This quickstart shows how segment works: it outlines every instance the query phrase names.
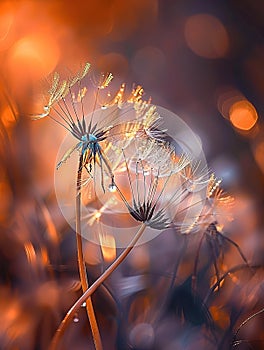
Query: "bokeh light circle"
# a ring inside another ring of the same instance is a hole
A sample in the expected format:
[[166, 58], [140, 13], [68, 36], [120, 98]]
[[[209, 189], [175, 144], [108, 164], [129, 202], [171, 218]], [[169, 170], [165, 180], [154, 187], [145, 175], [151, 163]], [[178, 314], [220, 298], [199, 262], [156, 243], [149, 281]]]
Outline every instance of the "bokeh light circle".
[[58, 62], [60, 54], [59, 48], [56, 42], [53, 37], [49, 34], [40, 32], [24, 36], [13, 45], [10, 51], [8, 59], [8, 67], [11, 74], [16, 76], [18, 80], [20, 76], [24, 77], [24, 75], [29, 76], [34, 79], [38, 79], [48, 75], [53, 71]]
[[254, 107], [249, 101], [245, 100], [242, 100], [237, 102], [232, 105], [229, 111], [230, 122], [238, 129], [242, 130], [247, 131], [253, 128], [256, 123], [258, 119], [258, 115], [255, 108]]
[[219, 19], [211, 15], [207, 14], [196, 14], [188, 18], [185, 24], [184, 33], [186, 42], [188, 46], [193, 52], [199, 56], [210, 59], [214, 59], [218, 58], [225, 57], [228, 51], [229, 45], [229, 39], [228, 34], [226, 29]]

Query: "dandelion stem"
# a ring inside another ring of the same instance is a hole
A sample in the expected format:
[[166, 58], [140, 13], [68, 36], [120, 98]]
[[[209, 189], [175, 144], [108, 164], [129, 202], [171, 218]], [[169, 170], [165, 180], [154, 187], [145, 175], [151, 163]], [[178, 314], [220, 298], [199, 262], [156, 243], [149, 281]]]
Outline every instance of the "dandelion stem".
[[[81, 205], [81, 190], [80, 192], [82, 175], [83, 161], [83, 155], [81, 155], [79, 160], [79, 164], [77, 178], [77, 188], [76, 199], [76, 236], [77, 248], [78, 264], [80, 277], [82, 288], [83, 294], [87, 290], [89, 286], [87, 276], [86, 268], [83, 253], [83, 249], [81, 231], [81, 213], [80, 209]], [[99, 330], [92, 302], [91, 297], [86, 300], [86, 309], [92, 333], [94, 344], [96, 350], [102, 350], [102, 344]]]
[[58, 345], [66, 329], [72, 320], [75, 314], [79, 309], [84, 302], [88, 300], [91, 296], [97, 289], [115, 270], [122, 262], [127, 256], [133, 248], [142, 235], [146, 227], [146, 226], [143, 222], [138, 231], [127, 247], [125, 249], [119, 256], [104, 272], [83, 294], [75, 303], [67, 313], [58, 328], [52, 340], [49, 350], [57, 350], [59, 349]]

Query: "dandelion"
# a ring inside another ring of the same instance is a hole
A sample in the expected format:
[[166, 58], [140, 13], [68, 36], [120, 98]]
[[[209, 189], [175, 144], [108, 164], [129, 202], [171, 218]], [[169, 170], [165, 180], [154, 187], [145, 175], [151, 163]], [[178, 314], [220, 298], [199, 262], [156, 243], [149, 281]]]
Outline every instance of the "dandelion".
[[[84, 105], [83, 100], [87, 92], [87, 88], [81, 86], [83, 78], [89, 73], [90, 65], [88, 62], [81, 71], [73, 78], [60, 82], [60, 77], [58, 73], [54, 74], [52, 86], [49, 92], [50, 97], [48, 103], [44, 108], [44, 113], [33, 117], [33, 119], [40, 119], [48, 116], [56, 122], [61, 125], [77, 139], [78, 143], [65, 152], [62, 158], [57, 165], [57, 170], [71, 156], [74, 151], [79, 151], [81, 167], [85, 168], [92, 178], [92, 168], [99, 163], [101, 170], [101, 184], [104, 191], [103, 170], [104, 165], [106, 170], [111, 178], [113, 178], [111, 168], [107, 159], [101, 146], [101, 142], [105, 140], [108, 132], [112, 127], [112, 124], [100, 128], [97, 123], [93, 123], [94, 110], [96, 109], [97, 95], [95, 99], [93, 112], [89, 121], [86, 120], [86, 114], [84, 110]], [[98, 85], [98, 91], [107, 87], [113, 78], [112, 73], [106, 75], [102, 75], [102, 79]], [[75, 85], [78, 85], [78, 99], [75, 98], [75, 94], [72, 90]], [[78, 110], [77, 105], [79, 101], [81, 111]], [[65, 99], [69, 96], [70, 103]]]
[[[33, 116], [32, 119], [37, 120], [45, 117], [49, 117], [57, 123], [64, 127], [78, 142], [67, 150], [58, 163], [56, 168], [59, 169], [69, 158], [73, 152], [78, 151], [80, 155], [80, 166], [86, 170], [90, 178], [95, 179], [96, 164], [100, 167], [101, 187], [105, 193], [104, 172], [111, 178], [111, 182], [110, 186], [113, 186], [114, 178], [112, 167], [113, 167], [106, 154], [109, 149], [114, 150], [120, 148], [120, 142], [125, 143], [134, 136], [141, 137], [144, 130], [146, 137], [161, 138], [162, 131], [157, 130], [161, 119], [155, 107], [146, 102], [142, 101], [143, 89], [140, 85], [132, 90], [131, 94], [126, 98], [124, 94], [125, 90], [125, 84], [122, 84], [118, 92], [112, 102], [101, 105], [102, 108], [96, 111], [99, 101], [99, 93], [108, 87], [113, 78], [112, 73], [102, 74], [97, 81], [94, 77], [92, 80], [96, 88], [96, 92], [92, 110], [89, 115], [85, 110], [88, 88], [82, 84], [84, 79], [90, 71], [90, 64], [86, 63], [84, 66], [74, 77], [67, 80], [61, 80], [60, 75], [56, 72], [53, 77], [52, 85], [49, 91], [49, 97], [48, 102], [43, 108], [44, 112], [38, 115]], [[77, 94], [73, 91], [77, 86]], [[114, 144], [119, 143], [115, 149]], [[125, 119], [127, 114], [129, 118]]]
[[223, 228], [224, 226], [222, 222], [223, 217], [231, 222], [232, 218], [232, 207], [234, 203], [233, 197], [226, 195], [222, 189], [220, 188], [221, 180], [217, 179], [214, 174], [211, 174], [207, 187], [206, 200], [203, 210], [198, 222], [199, 228], [203, 230], [203, 232], [195, 258], [195, 263], [194, 272], [192, 277], [193, 281], [193, 290], [196, 290], [196, 279], [198, 266], [198, 262], [203, 239], [205, 238], [210, 248], [214, 268], [215, 272], [216, 282], [218, 289], [221, 289], [218, 259], [221, 258], [221, 265], [223, 265], [224, 253], [224, 242], [228, 243], [234, 247], [244, 262], [249, 266], [248, 260], [247, 259], [237, 243], [223, 233]]
[[[111, 178], [113, 178], [110, 166], [104, 154], [100, 143], [105, 140], [106, 134], [112, 125], [100, 128], [97, 124], [93, 122], [94, 111], [96, 107], [98, 91], [107, 87], [112, 79], [112, 74], [102, 75], [102, 79], [98, 87], [93, 110], [90, 120], [87, 123], [83, 100], [87, 91], [86, 87], [82, 87], [82, 80], [89, 73], [90, 65], [88, 62], [81, 71], [76, 74], [73, 78], [60, 81], [60, 77], [58, 73], [54, 74], [52, 86], [49, 92], [49, 99], [47, 104], [44, 108], [44, 113], [36, 116], [32, 119], [40, 119], [48, 116], [67, 130], [78, 140], [78, 143], [72, 147], [66, 152], [57, 166], [57, 170], [72, 154], [76, 149], [80, 153], [76, 187], [76, 202], [75, 206], [76, 214], [76, 234], [78, 261], [80, 276], [83, 292], [88, 289], [88, 282], [86, 269], [84, 261], [81, 233], [81, 219], [80, 206], [81, 200], [80, 189], [82, 178], [82, 169], [85, 168], [92, 178], [92, 166], [94, 170], [96, 163], [100, 165], [101, 171], [101, 184], [104, 191], [103, 165], [105, 166]], [[91, 327], [95, 348], [99, 350], [102, 349], [101, 339], [91, 299], [89, 298], [86, 305], [87, 314]], [[75, 93], [71, 90], [76, 84], [78, 87], [77, 101]], [[77, 107], [77, 102], [80, 102], [81, 112]], [[65, 99], [69, 97], [70, 103]]]
[[[118, 192], [131, 216], [136, 220], [154, 229], [161, 230], [171, 227], [179, 229], [181, 228], [183, 233], [187, 233], [188, 226], [183, 229], [184, 221], [179, 219], [179, 214], [184, 215], [189, 208], [190, 204], [190, 198], [193, 194], [194, 190], [194, 184], [199, 182], [200, 188], [202, 182], [206, 187], [206, 181], [201, 182], [200, 177], [193, 178], [192, 187], [187, 185], [191, 178], [186, 177], [187, 168], [192, 168], [190, 157], [184, 155], [178, 156], [169, 144], [152, 140], [139, 140], [135, 139], [135, 155], [128, 158], [123, 150], [123, 155], [126, 168], [126, 173], [131, 195], [130, 201], [123, 193], [122, 189], [118, 182], [119, 177], [116, 177], [115, 184]], [[201, 204], [197, 201], [196, 205]]]
[[[134, 89], [128, 98], [124, 102], [124, 85], [121, 86], [112, 106], [102, 106], [103, 108], [97, 110], [100, 92], [108, 87], [113, 77], [112, 73], [102, 74], [98, 80], [93, 79], [96, 91], [91, 114], [87, 113], [85, 105], [88, 89], [83, 85], [83, 81], [90, 71], [90, 64], [86, 63], [82, 69], [73, 77], [62, 81], [58, 73], [54, 74], [47, 104], [43, 108], [43, 113], [32, 117], [36, 120], [48, 117], [63, 127], [78, 141], [66, 151], [57, 165], [58, 170], [70, 157], [75, 151], [79, 152], [79, 162], [76, 180], [76, 199], [75, 203], [76, 221], [76, 233], [78, 261], [80, 276], [83, 292], [89, 288], [83, 254], [81, 222], [81, 185], [88, 182], [83, 180], [83, 169], [85, 169], [88, 176], [93, 181], [89, 182], [96, 188], [96, 180], [97, 168], [100, 168], [101, 188], [105, 193], [105, 173], [110, 179], [110, 192], [114, 192], [115, 186], [113, 169], [119, 166], [119, 158], [115, 156], [119, 148], [113, 146], [116, 139], [128, 146], [134, 136], [139, 137], [143, 128], [147, 137], [151, 137], [152, 129], [159, 117], [154, 108], [141, 103], [143, 92], [142, 87], [138, 86]], [[91, 299], [88, 297], [86, 307], [96, 349], [102, 349], [99, 331]], [[132, 109], [132, 118], [124, 118]]]
[[[203, 181], [207, 185], [202, 176], [193, 175], [192, 182], [192, 187], [188, 185], [189, 177], [187, 177], [187, 167], [191, 167], [191, 161], [189, 157], [184, 155], [177, 155], [169, 143], [163, 142], [149, 138], [140, 138], [134, 137], [129, 143], [126, 148], [121, 150], [123, 158], [119, 165], [115, 170], [114, 179], [114, 186], [121, 199], [126, 210], [135, 221], [140, 223], [139, 229], [135, 234], [130, 242], [118, 257], [103, 273], [84, 293], [68, 312], [57, 331], [53, 341], [53, 345], [52, 350], [56, 348], [57, 344], [67, 325], [70, 321], [83, 302], [89, 298], [100, 285], [107, 279], [126, 257], [140, 239], [147, 228], [153, 229], [157, 231], [161, 231], [168, 228], [178, 228], [181, 226], [177, 215], [178, 211], [186, 214], [189, 203], [188, 198], [194, 190], [196, 178], [200, 188]], [[96, 223], [98, 224], [101, 217], [102, 210], [96, 210], [87, 218], [91, 224]], [[123, 191], [123, 184], [126, 180], [130, 191], [129, 195]], [[121, 172], [117, 171], [120, 167], [126, 170]]]
[[[129, 245], [129, 239], [138, 223], [143, 223], [149, 228], [143, 239], [152, 239], [163, 229], [172, 228], [183, 234], [191, 233], [199, 229], [199, 219], [202, 215], [202, 209], [205, 199], [206, 188], [209, 181], [208, 174], [205, 169], [199, 169], [198, 165], [188, 156], [184, 154], [178, 155], [170, 143], [148, 138], [135, 137], [125, 149], [121, 149], [118, 166], [114, 167], [114, 187], [109, 193], [99, 199], [103, 203], [110, 203], [102, 218], [105, 223], [119, 221], [121, 224], [121, 216], [126, 219], [126, 226], [131, 228], [124, 233], [124, 229], [116, 230], [116, 238], [120, 237], [120, 246], [125, 246], [125, 240]], [[86, 210], [90, 212], [87, 217], [89, 226], [88, 230], [93, 235], [94, 228], [91, 220], [101, 204], [97, 202], [90, 203]]]
[[[140, 240], [147, 229], [150, 233], [163, 231], [170, 228], [181, 234], [188, 234], [204, 229], [203, 237], [207, 235], [214, 259], [214, 264], [217, 280], [219, 280], [217, 261], [219, 239], [224, 239], [236, 246], [243, 258], [243, 254], [235, 243], [219, 232], [218, 220], [221, 215], [221, 207], [229, 202], [229, 198], [220, 189], [220, 181], [198, 162], [194, 161], [169, 134], [157, 109], [150, 101], [143, 101], [144, 89], [137, 85], [127, 97], [124, 83], [109, 102], [100, 103], [100, 92], [108, 87], [113, 77], [111, 73], [102, 74], [99, 79], [92, 78], [96, 89], [94, 100], [88, 99], [89, 89], [83, 85], [83, 80], [89, 72], [90, 65], [86, 64], [82, 70], [73, 78], [61, 81], [58, 73], [54, 74], [52, 87], [49, 92], [49, 100], [42, 113], [33, 119], [40, 119], [48, 116], [67, 130], [78, 142], [68, 149], [57, 164], [57, 170], [75, 151], [79, 152], [79, 163], [76, 180], [76, 232], [78, 261], [83, 294], [68, 312], [57, 331], [50, 349], [55, 349], [65, 329], [80, 307], [85, 303], [96, 349], [102, 349], [99, 331], [91, 299], [91, 295], [116, 269]], [[86, 221], [88, 228], [92, 229], [106, 259], [115, 259], [115, 248], [118, 244], [115, 234], [105, 231], [103, 227], [104, 217], [109, 216], [114, 212], [116, 207], [121, 205], [122, 209], [138, 229], [123, 251], [89, 288], [86, 269], [83, 257], [81, 219]], [[196, 277], [201, 240], [195, 260], [195, 267], [193, 277], [193, 288], [196, 288]], [[81, 195], [88, 210], [88, 215], [81, 215]], [[99, 201], [96, 180], [100, 176], [100, 187], [103, 193]], [[105, 175], [110, 179], [110, 184], [105, 191]], [[91, 111], [87, 114], [86, 101], [90, 101]], [[87, 187], [87, 197], [81, 189], [85, 183]], [[84, 178], [83, 170], [87, 172], [88, 180]], [[217, 237], [214, 241], [208, 237]], [[91, 187], [95, 190], [92, 195]]]

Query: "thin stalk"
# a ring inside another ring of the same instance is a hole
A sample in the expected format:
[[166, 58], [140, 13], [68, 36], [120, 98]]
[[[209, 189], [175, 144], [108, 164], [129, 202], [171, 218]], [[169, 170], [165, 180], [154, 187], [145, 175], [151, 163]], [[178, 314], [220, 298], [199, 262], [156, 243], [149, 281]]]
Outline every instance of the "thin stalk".
[[219, 279], [209, 290], [206, 296], [203, 301], [204, 304], [207, 304], [208, 300], [212, 294], [215, 290], [227, 276], [229, 276], [232, 274], [244, 269], [248, 269], [253, 270], [261, 268], [261, 266], [259, 265], [254, 265], [250, 266], [247, 264], [240, 264], [242, 265], [237, 265], [225, 272]]
[[115, 270], [122, 262], [127, 256], [133, 248], [142, 235], [146, 227], [146, 226], [143, 222], [138, 231], [130, 243], [114, 262], [110, 265], [100, 277], [91, 285], [75, 303], [67, 313], [58, 328], [52, 340], [49, 350], [59, 350], [59, 343], [65, 331], [72, 320], [75, 314], [80, 308], [83, 303], [94, 293], [97, 289]]
[[200, 240], [197, 251], [195, 259], [194, 267], [194, 271], [192, 277], [192, 291], [195, 292], [196, 292], [197, 284], [197, 274], [199, 259], [200, 252], [202, 245], [202, 243], [205, 237], [205, 233], [204, 232]]
[[[80, 191], [82, 174], [83, 162], [83, 155], [81, 155], [79, 160], [79, 164], [77, 176], [76, 197], [76, 234], [77, 250], [78, 264], [81, 283], [83, 294], [89, 287], [85, 263], [83, 253], [83, 248], [81, 232], [81, 189]], [[86, 302], [86, 309], [92, 333], [93, 340], [94, 344], [96, 350], [102, 350], [103, 348], [99, 330], [94, 310], [93, 305], [91, 298], [88, 298]]]
[[251, 320], [257, 316], [264, 312], [264, 308], [262, 308], [262, 309], [255, 313], [250, 316], [241, 323], [237, 329], [234, 335], [233, 342], [233, 347], [236, 340], [237, 336], [242, 327], [244, 326]]
[[168, 290], [168, 294], [170, 294], [172, 291], [175, 283], [176, 277], [180, 263], [184, 254], [185, 254], [186, 249], [188, 244], [187, 235], [184, 235], [183, 238], [184, 240], [181, 248], [181, 252], [178, 257], [175, 264], [172, 275], [171, 280], [170, 286]]

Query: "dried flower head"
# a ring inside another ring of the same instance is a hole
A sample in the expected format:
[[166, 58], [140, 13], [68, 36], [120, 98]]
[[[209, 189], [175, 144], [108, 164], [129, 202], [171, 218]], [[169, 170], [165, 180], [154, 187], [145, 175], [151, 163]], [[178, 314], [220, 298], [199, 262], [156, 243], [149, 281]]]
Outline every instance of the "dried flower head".
[[[40, 119], [45, 117], [49, 117], [62, 126], [76, 138], [78, 142], [66, 151], [57, 165], [57, 170], [71, 156], [74, 151], [79, 151], [81, 157], [82, 167], [86, 169], [90, 177], [95, 179], [95, 168], [97, 164], [100, 170], [101, 186], [104, 191], [104, 174], [111, 178], [111, 183], [113, 184], [114, 175], [112, 170], [113, 166], [106, 153], [110, 153], [120, 148], [122, 141], [122, 149], [136, 133], [138, 137], [143, 128], [149, 136], [156, 121], [160, 119], [153, 106], [148, 106], [142, 102], [143, 88], [138, 85], [125, 100], [124, 93], [125, 85], [122, 84], [119, 91], [114, 99], [111, 103], [104, 105], [98, 110], [99, 92], [108, 87], [113, 77], [112, 73], [101, 74], [100, 78], [92, 81], [97, 88], [94, 101], [89, 104], [93, 106], [90, 115], [87, 111], [85, 100], [87, 97], [88, 88], [83, 83], [84, 78], [86, 77], [90, 69], [90, 64], [86, 63], [84, 67], [73, 77], [66, 80], [61, 80], [59, 74], [55, 73], [53, 77], [52, 85], [49, 91], [49, 98], [47, 103], [43, 108], [44, 112], [33, 117], [33, 119]], [[123, 115], [127, 115], [131, 110], [134, 111], [130, 120], [125, 120]], [[120, 144], [116, 147], [117, 141]]]
[[115, 177], [115, 184], [118, 192], [131, 216], [136, 220], [144, 223], [149, 227], [160, 230], [171, 227], [177, 228], [181, 226], [182, 232], [186, 233], [187, 227], [183, 229], [184, 221], [179, 221], [179, 213], [183, 218], [190, 205], [190, 198], [193, 194], [191, 190], [187, 185], [188, 180], [183, 177], [186, 167], [190, 167], [190, 159], [183, 155], [177, 156], [171, 147], [167, 144], [152, 140], [136, 139], [134, 141], [136, 152], [128, 157], [128, 151], [123, 151], [123, 157], [125, 165], [127, 179], [131, 194], [127, 195], [122, 189], [122, 181], [125, 182], [124, 177]]
[[232, 221], [233, 217], [232, 211], [234, 203], [234, 198], [231, 196], [226, 194], [220, 186], [221, 180], [216, 178], [214, 174], [211, 174], [208, 185], [207, 190], [207, 201], [208, 211], [208, 217], [207, 222], [215, 222], [218, 226], [218, 230], [221, 230], [221, 226], [223, 226], [223, 218], [228, 221]]

